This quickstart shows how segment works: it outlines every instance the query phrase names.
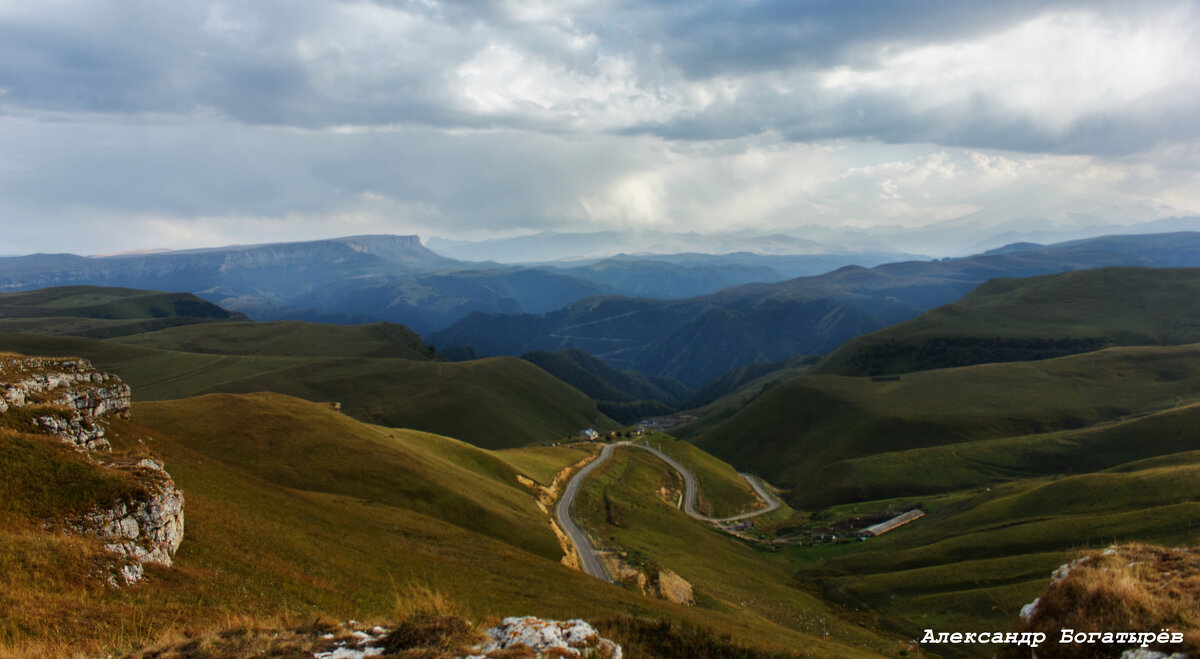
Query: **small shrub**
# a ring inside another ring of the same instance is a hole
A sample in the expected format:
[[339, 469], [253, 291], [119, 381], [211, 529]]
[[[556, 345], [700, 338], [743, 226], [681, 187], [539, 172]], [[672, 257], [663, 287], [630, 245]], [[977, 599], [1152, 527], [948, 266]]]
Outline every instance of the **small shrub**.
[[418, 615], [407, 619], [400, 623], [396, 629], [386, 637], [383, 646], [386, 652], [393, 653], [410, 649], [436, 649], [445, 650], [452, 649], [469, 642], [472, 636], [471, 626], [461, 618], [449, 616], [433, 615]]

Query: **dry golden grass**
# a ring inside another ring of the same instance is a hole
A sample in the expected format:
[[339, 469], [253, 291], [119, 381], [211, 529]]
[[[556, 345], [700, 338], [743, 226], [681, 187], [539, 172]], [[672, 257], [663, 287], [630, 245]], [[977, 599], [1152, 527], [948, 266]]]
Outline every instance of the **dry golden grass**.
[[464, 619], [464, 609], [456, 600], [424, 583], [412, 582], [403, 593], [395, 591], [395, 619], [401, 621], [383, 643], [386, 654], [407, 657], [427, 657], [431, 659], [452, 656], [451, 651], [465, 651], [487, 640], [480, 627], [476, 627]]
[[261, 656], [292, 657], [310, 656], [330, 645], [330, 641], [321, 637], [325, 634], [333, 634], [337, 640], [338, 627], [319, 621], [310, 625], [288, 629], [260, 624], [265, 621], [255, 621], [250, 625], [234, 625], [222, 631], [203, 635], [188, 635], [158, 644], [153, 648], [140, 650], [128, 655], [129, 659], [232, 659], [240, 657]]
[[395, 619], [403, 619], [420, 616], [457, 616], [465, 614], [462, 606], [455, 600], [444, 593], [433, 588], [427, 584], [413, 581], [402, 592], [393, 584], [393, 596], [395, 601], [394, 614]]
[[[321, 618], [304, 624], [261, 616], [234, 615], [227, 618], [222, 628], [201, 633], [185, 629], [163, 636], [150, 647], [133, 652], [128, 659], [231, 659], [250, 656], [302, 657], [329, 651], [348, 642], [356, 646], [355, 631], [372, 627], [362, 623], [335, 624]], [[459, 615], [463, 608], [454, 599], [425, 584], [412, 584], [402, 592], [396, 591], [398, 622], [393, 631], [379, 642], [385, 656], [409, 659], [448, 659], [469, 654], [472, 648], [487, 640], [481, 629]]]
[[1152, 646], [1168, 653], [1183, 652], [1194, 655], [1200, 652], [1200, 549], [1172, 549], [1141, 544], [1129, 544], [1080, 557], [1063, 579], [1052, 582], [1041, 595], [1033, 618], [1022, 626], [1021, 631], [1039, 631], [1047, 634], [1048, 642], [1037, 651], [1040, 657], [1112, 656], [1123, 650], [1104, 644], [1086, 645], [1057, 643], [1063, 629], [1072, 629], [1078, 632], [1158, 632], [1163, 629], [1183, 633], [1183, 644], [1157, 644]]

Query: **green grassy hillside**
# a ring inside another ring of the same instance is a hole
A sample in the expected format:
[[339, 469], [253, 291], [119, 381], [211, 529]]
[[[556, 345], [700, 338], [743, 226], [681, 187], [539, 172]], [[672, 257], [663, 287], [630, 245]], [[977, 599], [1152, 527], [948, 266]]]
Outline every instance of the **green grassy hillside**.
[[[1101, 549], [1115, 542], [1139, 541], [1172, 546], [1200, 541], [1200, 434], [1200, 344], [1157, 347], [1120, 347], [1042, 361], [987, 364], [910, 373], [890, 380], [809, 374], [774, 385], [699, 437], [699, 445], [790, 490], [785, 497], [805, 511], [779, 525], [779, 534], [801, 544], [784, 544], [801, 582], [816, 583], [827, 598], [856, 609], [883, 626], [918, 639], [923, 630], [1010, 629], [1020, 609], [1044, 588], [1049, 574], [1081, 548]], [[927, 516], [885, 535], [860, 542], [852, 533], [867, 522], [917, 507]], [[969, 647], [925, 648], [953, 656], [971, 656]], [[812, 538], [833, 528], [842, 542]]]
[[0, 332], [24, 332], [44, 334], [62, 334], [103, 338], [157, 330], [170, 327], [218, 321], [245, 320], [245, 315], [228, 311], [188, 293], [171, 293], [122, 288], [91, 286], [66, 286], [0, 294]]
[[616, 424], [599, 414], [594, 403], [581, 393], [527, 362], [514, 358], [492, 358], [470, 362], [448, 363], [392, 358], [327, 358], [205, 354], [154, 349], [82, 338], [0, 334], [0, 349], [32, 354], [84, 356], [98, 367], [118, 374], [134, 388], [136, 401], [163, 400], [213, 393], [277, 392], [313, 401], [338, 401], [347, 415], [381, 425], [435, 432], [492, 449], [559, 440], [585, 427], [616, 428]]
[[10, 525], [20, 520], [29, 518], [60, 521], [64, 515], [84, 513], [99, 505], [109, 504], [141, 491], [140, 487], [128, 473], [103, 468], [85, 459], [80, 453], [56, 438], [26, 434], [12, 430], [13, 425], [27, 431], [26, 423], [11, 423], [16, 414], [4, 414], [0, 419], [3, 426], [0, 430], [0, 465], [5, 475], [0, 481], [0, 526]]
[[1200, 518], [1200, 459], [1195, 451], [1160, 460], [1130, 463], [1118, 469], [1066, 477], [1031, 479], [918, 500], [929, 515], [919, 521], [868, 542], [828, 547], [800, 547], [789, 550], [803, 577], [821, 582], [826, 595], [843, 604], [871, 609], [882, 623], [909, 634], [918, 634], [925, 628], [944, 630], [987, 628], [1006, 629], [1016, 620], [1016, 613], [1045, 587], [1049, 574], [1081, 548], [1102, 548], [1115, 543], [1138, 541], [1172, 546], [1196, 544]]
[[671, 430], [674, 435], [687, 439], [692, 439], [702, 434], [730, 417], [771, 388], [779, 384], [801, 376], [809, 372], [811, 368], [811, 358], [804, 357], [787, 363], [784, 367], [754, 378], [738, 385], [730, 391], [690, 411], [698, 419]]
[[[1187, 405], [1200, 396], [1200, 345], [1157, 348], [1120, 348], [1038, 362], [994, 364], [912, 373], [897, 381], [877, 382], [868, 379], [811, 374], [776, 385], [697, 439], [701, 448], [788, 489], [789, 502], [810, 509], [888, 492], [892, 488], [919, 486], [925, 492], [952, 485], [955, 471], [941, 472], [939, 461], [919, 462], [934, 455], [948, 456], [966, 443], [1081, 429]], [[1044, 459], [1035, 452], [1005, 459], [1025, 464]], [[953, 446], [940, 452], [908, 453], [878, 457], [899, 452]], [[987, 472], [986, 464], [972, 468], [981, 475]], [[855, 468], [860, 481], [846, 475]], [[869, 458], [877, 464], [851, 461]], [[907, 468], [897, 473], [891, 468], [903, 465]]]
[[317, 357], [396, 357], [415, 360], [430, 360], [436, 357], [435, 351], [421, 341], [420, 337], [406, 327], [389, 323], [377, 323], [362, 325], [338, 325], [291, 321], [246, 323], [211, 323], [200, 326], [185, 326], [126, 336], [113, 340], [121, 344], [205, 354]]
[[[206, 396], [187, 400], [135, 404], [132, 421], [113, 420], [109, 435], [117, 452], [159, 454], [185, 495], [186, 533], [171, 569], [148, 565], [146, 582], [114, 590], [98, 583], [95, 569], [107, 559], [95, 540], [46, 532], [38, 519], [45, 511], [30, 503], [0, 516], [0, 656], [72, 656], [78, 653], [118, 654], [142, 646], [187, 640], [214, 631], [237, 634], [237, 628], [284, 627], [352, 619], [390, 625], [428, 590], [451, 602], [461, 616], [476, 621], [511, 615], [601, 620], [623, 615], [678, 622], [751, 645], [779, 649], [805, 647], [812, 639], [782, 622], [730, 606], [715, 610], [682, 607], [643, 597], [563, 567], [547, 516], [538, 509], [533, 492], [518, 484], [512, 463], [535, 462], [547, 474], [579, 459], [577, 450], [535, 448], [527, 459], [514, 450], [495, 455], [448, 438], [363, 424], [320, 405], [274, 394]], [[43, 440], [29, 449], [6, 442], [0, 452], [0, 483], [56, 482], [36, 477], [80, 460], [77, 454]], [[122, 483], [84, 477], [98, 491], [121, 492]], [[855, 641], [870, 648], [881, 644], [869, 631], [854, 629]], [[59, 457], [46, 462], [46, 449]]]
[[553, 559], [559, 554], [558, 544], [527, 489], [518, 482], [516, 469], [490, 453], [460, 441], [436, 435], [363, 424], [324, 406], [273, 393], [242, 395], [219, 394], [183, 399], [138, 404], [137, 414], [140, 422], [169, 435], [187, 438], [189, 447], [215, 460], [238, 466], [275, 485], [298, 490], [342, 495], [423, 513]]
[[1099, 349], [1107, 346], [1168, 345], [1200, 342], [1200, 269], [1104, 268], [1023, 279], [998, 279], [989, 281], [955, 303], [929, 311], [917, 318], [851, 341], [827, 357], [815, 370], [820, 373], [850, 375], [880, 375], [991, 362], [1043, 359]]
[[1200, 426], [1200, 405], [1190, 404], [1180, 408], [1081, 429], [966, 442], [882, 453], [835, 463], [822, 474], [821, 484], [834, 500], [872, 499], [924, 495], [982, 486], [1018, 479], [1062, 474], [1085, 473], [1118, 466], [1126, 463], [1200, 448], [1194, 429]]
[[66, 286], [0, 294], [0, 314], [6, 317], [61, 317], [123, 319], [155, 318], [169, 316], [187, 316], [195, 318], [228, 319], [243, 318], [241, 314], [228, 311], [188, 293], [173, 293], [124, 288], [89, 286]]
[[613, 368], [582, 350], [571, 349], [557, 352], [537, 351], [524, 354], [521, 358], [535, 364], [549, 373], [575, 387], [595, 400], [603, 412], [620, 422], [631, 423], [643, 418], [671, 413], [689, 399], [694, 391], [671, 378], [650, 378], [634, 371], [624, 371]]

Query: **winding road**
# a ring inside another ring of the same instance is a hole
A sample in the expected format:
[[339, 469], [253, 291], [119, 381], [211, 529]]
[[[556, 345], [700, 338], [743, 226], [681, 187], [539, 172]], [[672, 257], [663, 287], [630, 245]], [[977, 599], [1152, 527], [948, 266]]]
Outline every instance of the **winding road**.
[[735, 521], [749, 518], [770, 512], [778, 508], [782, 504], [779, 500], [765, 490], [757, 479], [747, 473], [737, 472], [768, 505], [766, 508], [726, 518], [714, 518], [702, 515], [696, 509], [698, 497], [698, 488], [695, 477], [689, 470], [674, 459], [657, 448], [642, 444], [620, 443], [620, 445], [626, 445], [645, 450], [654, 454], [678, 472], [684, 480], [685, 488], [683, 511], [688, 515], [698, 520], [713, 523]]
[[630, 446], [651, 452], [679, 473], [685, 484], [683, 511], [692, 518], [709, 523], [716, 523], [742, 520], [770, 512], [780, 507], [781, 501], [768, 492], [757, 478], [749, 474], [739, 472], [760, 498], [768, 504], [766, 508], [726, 518], [713, 518], [702, 515], [696, 509], [698, 494], [697, 482], [692, 472], [668, 455], [656, 448], [646, 445], [620, 441], [619, 443], [605, 445], [598, 457], [586, 465], [569, 480], [556, 507], [555, 513], [558, 525], [568, 536], [576, 548], [580, 561], [580, 569], [589, 575], [608, 581], [612, 579], [598, 557], [588, 538], [573, 520], [571, 512], [582, 484], [588, 475], [608, 459], [617, 446]]
[[571, 516], [571, 510], [584, 478], [609, 458], [616, 445], [604, 446], [599, 456], [580, 469], [568, 482], [561, 497], [556, 505], [555, 514], [558, 525], [570, 538], [578, 553], [581, 571], [600, 579], [613, 581], [598, 558], [588, 538], [575, 523]]

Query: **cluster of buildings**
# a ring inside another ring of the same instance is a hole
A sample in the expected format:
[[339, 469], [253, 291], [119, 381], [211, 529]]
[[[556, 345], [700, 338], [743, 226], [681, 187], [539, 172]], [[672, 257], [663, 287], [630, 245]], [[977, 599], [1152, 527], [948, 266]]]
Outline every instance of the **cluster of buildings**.
[[603, 434], [593, 428], [587, 428], [580, 431], [577, 436], [578, 441], [599, 441], [603, 439], [615, 439], [619, 437], [636, 437], [651, 434], [652, 430], [644, 425], [639, 425], [631, 431], [612, 431]]

